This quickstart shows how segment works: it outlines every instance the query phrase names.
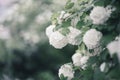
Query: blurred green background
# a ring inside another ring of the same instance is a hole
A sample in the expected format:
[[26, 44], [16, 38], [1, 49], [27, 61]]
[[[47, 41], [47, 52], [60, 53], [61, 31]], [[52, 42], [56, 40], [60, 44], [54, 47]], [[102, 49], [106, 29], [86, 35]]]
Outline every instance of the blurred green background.
[[65, 5], [65, 0], [0, 0], [0, 80], [59, 80], [58, 75], [58, 70], [61, 65], [67, 62], [71, 61], [71, 56], [76, 48], [70, 45], [67, 46], [61, 50], [56, 49], [50, 45], [47, 37], [45, 34], [45, 29], [51, 24], [50, 19], [51, 16], [54, 12], [62, 10], [64, 3]]

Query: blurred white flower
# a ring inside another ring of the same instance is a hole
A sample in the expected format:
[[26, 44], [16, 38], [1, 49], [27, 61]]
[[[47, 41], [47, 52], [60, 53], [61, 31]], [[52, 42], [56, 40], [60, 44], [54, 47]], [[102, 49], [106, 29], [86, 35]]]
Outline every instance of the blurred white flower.
[[63, 35], [58, 31], [55, 32], [54, 32], [50, 35], [49, 39], [49, 43], [56, 48], [60, 49], [67, 45], [68, 43], [67, 37]]
[[100, 66], [100, 71], [103, 72], [105, 71], [106, 63], [104, 61]]
[[118, 45], [119, 45], [118, 41], [114, 41], [110, 42], [107, 46], [107, 48], [111, 56], [116, 53], [117, 53], [119, 49]]
[[106, 22], [110, 16], [111, 14], [110, 10], [107, 9], [103, 7], [97, 6], [95, 7], [94, 7], [90, 14], [90, 18], [93, 20], [93, 24], [97, 24], [97, 25], [101, 24], [105, 24], [103, 23]]
[[72, 80], [70, 79], [74, 78], [74, 70], [73, 70], [71, 65], [69, 64], [65, 64], [61, 66], [59, 70], [59, 73], [58, 74], [60, 78], [61, 74], [65, 75], [63, 76], [69, 78], [66, 80]]
[[40, 38], [38, 34], [34, 32], [28, 32], [30, 31], [26, 32], [22, 32], [21, 35], [22, 36], [24, 40], [30, 43], [31, 43], [31, 42], [35, 44], [39, 42], [40, 40]]
[[83, 68], [81, 69], [86, 69], [84, 68], [88, 65], [86, 65], [87, 61], [89, 58], [89, 56], [84, 56], [80, 53], [76, 53], [72, 56], [72, 60], [75, 67], [76, 66]]
[[39, 24], [43, 24], [47, 22], [45, 21], [49, 21], [50, 19], [51, 14], [52, 16], [52, 12], [49, 10], [44, 11], [42, 14], [37, 15], [35, 19], [35, 22]]
[[73, 45], [79, 45], [80, 43], [80, 42], [79, 38], [77, 38], [81, 33], [81, 31], [75, 28], [71, 27], [69, 27], [70, 32], [67, 36], [68, 40], [68, 44], [69, 43]]
[[11, 35], [10, 30], [9, 28], [5, 27], [2, 25], [0, 25], [0, 39], [5, 40], [6, 40], [10, 39]]
[[55, 25], [51, 25], [47, 27], [46, 30], [46, 34], [48, 37], [48, 39], [53, 32], [54, 27], [55, 29]]
[[95, 29], [91, 29], [87, 31], [83, 37], [83, 41], [87, 47], [89, 49], [93, 49], [99, 46], [99, 43], [102, 37], [102, 33], [98, 31]]

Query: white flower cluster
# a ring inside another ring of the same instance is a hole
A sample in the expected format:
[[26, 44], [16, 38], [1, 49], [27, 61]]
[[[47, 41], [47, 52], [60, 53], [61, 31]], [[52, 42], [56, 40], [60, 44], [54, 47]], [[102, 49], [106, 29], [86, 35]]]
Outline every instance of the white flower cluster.
[[56, 48], [60, 49], [67, 45], [68, 41], [66, 36], [62, 35], [59, 31], [55, 31], [57, 32], [52, 33], [49, 39], [49, 43]]
[[91, 12], [90, 15], [91, 20], [92, 18], [93, 24], [98, 24], [96, 25], [103, 24], [105, 23], [103, 22], [106, 22], [109, 18], [112, 12], [113, 11], [115, 10], [109, 7], [111, 6], [107, 6], [106, 8], [99, 6], [95, 6]]
[[115, 53], [120, 54], [120, 38], [119, 36], [118, 40], [115, 40], [111, 42], [107, 45], [107, 48], [111, 56], [113, 56]]
[[71, 27], [69, 27], [70, 32], [67, 36], [68, 40], [68, 44], [69, 43], [73, 45], [79, 45], [80, 44], [80, 40], [76, 38], [81, 34], [81, 31], [75, 28]]
[[59, 31], [60, 30], [56, 31], [53, 31], [55, 27], [55, 25], [50, 25], [50, 26], [46, 28], [46, 35], [47, 35], [49, 39], [49, 43], [56, 48], [60, 49], [66, 46], [68, 43], [74, 45], [79, 45], [80, 43], [79, 39], [77, 39], [77, 35], [78, 37], [81, 33], [81, 31], [75, 28], [71, 27], [68, 28], [70, 31], [68, 35], [66, 36], [62, 35]]
[[102, 37], [102, 33], [98, 31], [95, 29], [91, 29], [87, 31], [83, 37], [83, 41], [87, 47], [89, 49], [93, 49], [99, 46], [100, 45], [100, 41]]
[[65, 64], [61, 66], [59, 70], [59, 74], [58, 72], [59, 78], [62, 74], [64, 77], [67, 77], [67, 80], [72, 80], [70, 79], [74, 78], [74, 71], [71, 64]]
[[75, 67], [76, 66], [83, 68], [81, 69], [86, 69], [84, 68], [88, 65], [86, 65], [87, 61], [89, 58], [89, 56], [84, 56], [80, 53], [76, 53], [72, 56], [72, 60]]

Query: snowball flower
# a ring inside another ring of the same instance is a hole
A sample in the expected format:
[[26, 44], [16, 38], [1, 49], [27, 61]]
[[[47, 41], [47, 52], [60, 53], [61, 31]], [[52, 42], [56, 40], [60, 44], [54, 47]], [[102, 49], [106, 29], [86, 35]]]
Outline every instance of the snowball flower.
[[67, 80], [71, 80], [74, 76], [74, 70], [73, 70], [71, 65], [69, 64], [65, 64], [61, 66], [59, 70], [59, 74], [58, 72], [59, 77], [60, 77], [62, 73], [64, 77], [67, 77]]
[[58, 31], [57, 31], [53, 33], [52, 33], [49, 39], [49, 43], [53, 46], [58, 49], [60, 49], [67, 45], [68, 43], [67, 37], [63, 35]]
[[98, 31], [95, 29], [91, 29], [87, 31], [83, 37], [83, 41], [87, 47], [89, 49], [93, 49], [99, 46], [99, 43], [102, 37], [102, 33]]
[[110, 42], [107, 46], [107, 48], [111, 56], [116, 53], [117, 53], [119, 49], [119, 48], [118, 44], [119, 45], [118, 41], [114, 41]]
[[69, 43], [73, 45], [79, 45], [80, 43], [80, 42], [79, 38], [77, 38], [81, 33], [81, 31], [75, 28], [71, 27], [69, 27], [70, 32], [67, 36], [68, 40], [68, 44]]
[[105, 62], [101, 64], [100, 67], [101, 72], [104, 72], [106, 64]]
[[82, 56], [83, 55], [79, 53], [75, 53], [72, 57], [73, 64], [76, 66], [80, 66], [81, 65], [81, 61], [80, 63]]
[[11, 37], [10, 33], [10, 29], [6, 27], [5, 27], [2, 25], [0, 25], [0, 39], [5, 40], [7, 40]]
[[103, 7], [97, 6], [95, 7], [94, 7], [90, 14], [90, 15], [91, 20], [92, 18], [93, 24], [97, 24], [97, 25], [101, 24], [105, 24], [103, 23], [106, 22], [110, 16], [111, 14], [111, 10], [109, 10]]
[[75, 53], [72, 57], [73, 64], [76, 66], [80, 66], [82, 69], [86, 69], [85, 68], [87, 65], [86, 64], [89, 58], [89, 56], [81, 56], [83, 55], [79, 53]]
[[51, 25], [47, 27], [46, 30], [46, 34], [48, 37], [48, 39], [53, 32], [54, 27], [55, 29], [55, 25]]

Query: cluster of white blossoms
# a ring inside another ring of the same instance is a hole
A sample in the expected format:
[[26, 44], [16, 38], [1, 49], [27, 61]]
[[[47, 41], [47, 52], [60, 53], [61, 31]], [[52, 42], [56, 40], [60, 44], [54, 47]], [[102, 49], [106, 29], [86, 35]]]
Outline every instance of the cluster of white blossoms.
[[87, 61], [89, 58], [89, 56], [84, 56], [80, 53], [76, 53], [72, 56], [72, 60], [75, 67], [76, 66], [83, 68], [81, 69], [86, 69], [84, 68], [88, 65], [86, 65]]
[[71, 64], [65, 64], [61, 66], [59, 70], [59, 74], [58, 72], [59, 78], [62, 74], [64, 77], [67, 77], [67, 80], [72, 80], [70, 79], [74, 78], [74, 71]]
[[91, 20], [92, 18], [93, 24], [98, 24], [96, 25], [103, 24], [109, 19], [109, 18], [112, 12], [112, 11], [116, 10], [114, 9], [110, 6], [107, 6], [106, 8], [99, 6], [95, 6], [91, 12], [90, 15]]
[[68, 44], [69, 43], [73, 45], [79, 45], [80, 44], [80, 40], [76, 38], [82, 33], [80, 30], [79, 30], [75, 28], [71, 27], [69, 27], [70, 32], [69, 33], [67, 36], [68, 40]]
[[50, 36], [54, 31], [53, 31], [55, 27], [55, 25], [50, 25], [50, 26], [46, 28], [46, 34], [49, 38]]
[[6, 40], [10, 39], [11, 35], [10, 29], [6, 27], [5, 27], [2, 25], [0, 25], [0, 39], [2, 40]]
[[79, 39], [76, 38], [81, 34], [81, 31], [75, 28], [71, 27], [67, 28], [71, 31], [65, 36], [59, 32], [59, 29], [58, 31], [54, 31], [55, 25], [50, 25], [50, 26], [46, 28], [46, 35], [47, 35], [49, 39], [49, 43], [56, 48], [60, 49], [66, 46], [68, 43], [72, 45], [79, 45], [80, 43]]
[[102, 37], [103, 36], [101, 32], [100, 32], [95, 29], [91, 29], [87, 31], [83, 37], [83, 41], [87, 47], [89, 49], [93, 49], [99, 46], [100, 45], [100, 41]]
[[119, 36], [118, 40], [115, 40], [111, 42], [107, 45], [107, 48], [111, 56], [113, 56], [116, 52], [119, 56], [120, 52], [120, 49], [119, 51], [120, 47], [120, 38]]
[[67, 45], [68, 43], [67, 37], [63, 35], [58, 31], [54, 31], [56, 32], [52, 33], [49, 39], [49, 43], [56, 48], [60, 49]]

